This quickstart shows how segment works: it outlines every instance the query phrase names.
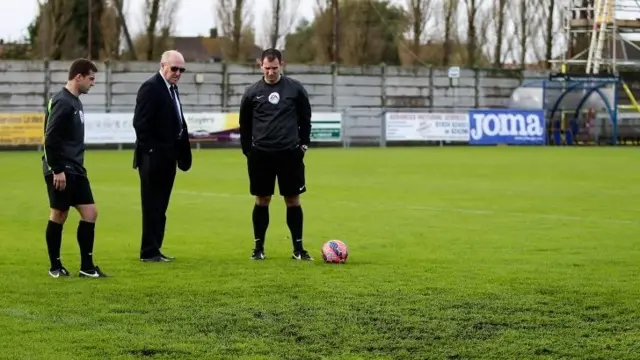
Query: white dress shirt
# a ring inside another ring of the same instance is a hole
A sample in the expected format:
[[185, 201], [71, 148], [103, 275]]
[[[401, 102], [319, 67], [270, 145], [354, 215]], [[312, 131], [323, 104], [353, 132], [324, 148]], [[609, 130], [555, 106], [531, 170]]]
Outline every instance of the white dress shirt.
[[[164, 81], [167, 87], [167, 91], [168, 90], [171, 97], [173, 97], [172, 93], [171, 92], [171, 84], [166, 80], [162, 74], [160, 74]], [[175, 101], [178, 109], [181, 109], [181, 105], [177, 95], [176, 93]]]

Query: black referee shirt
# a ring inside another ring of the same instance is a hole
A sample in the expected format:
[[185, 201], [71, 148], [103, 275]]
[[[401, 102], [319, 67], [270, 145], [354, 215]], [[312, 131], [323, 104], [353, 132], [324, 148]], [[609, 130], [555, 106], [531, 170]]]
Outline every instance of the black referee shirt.
[[265, 83], [264, 78], [247, 88], [242, 98], [239, 116], [240, 136], [243, 153], [247, 154], [251, 147], [266, 151], [288, 150], [301, 145], [306, 145], [310, 144], [311, 120], [311, 108], [308, 95], [301, 83], [289, 77], [282, 75], [279, 81], [274, 84]]

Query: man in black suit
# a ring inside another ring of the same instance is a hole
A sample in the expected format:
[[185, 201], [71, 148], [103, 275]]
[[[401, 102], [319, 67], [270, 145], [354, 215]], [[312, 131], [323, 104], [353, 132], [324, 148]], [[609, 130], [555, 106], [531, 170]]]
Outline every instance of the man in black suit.
[[160, 71], [142, 84], [138, 91], [133, 121], [136, 134], [136, 142], [133, 167], [138, 169], [141, 184], [142, 232], [140, 259], [144, 262], [168, 262], [175, 259], [161, 252], [164, 238], [167, 210], [176, 174], [176, 166], [183, 171], [187, 171], [191, 168], [192, 157], [187, 125], [183, 115], [177, 84], [181, 76], [185, 71], [185, 62], [183, 57], [178, 51], [167, 51], [161, 56]]

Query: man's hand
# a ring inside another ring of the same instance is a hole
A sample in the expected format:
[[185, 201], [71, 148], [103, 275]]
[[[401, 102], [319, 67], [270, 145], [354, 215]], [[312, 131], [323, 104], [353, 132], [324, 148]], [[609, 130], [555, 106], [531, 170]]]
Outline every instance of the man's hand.
[[53, 184], [55, 189], [59, 191], [63, 191], [66, 187], [66, 177], [64, 172], [61, 172], [61, 173], [53, 175]]

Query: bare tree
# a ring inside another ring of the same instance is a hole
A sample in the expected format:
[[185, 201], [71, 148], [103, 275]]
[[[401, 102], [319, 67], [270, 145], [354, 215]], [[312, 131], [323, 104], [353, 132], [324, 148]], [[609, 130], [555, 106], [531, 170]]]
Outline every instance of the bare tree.
[[145, 18], [146, 38], [147, 47], [146, 52], [146, 60], [152, 60], [153, 56], [155, 38], [156, 34], [156, 29], [159, 17], [160, 3], [161, 0], [145, 0], [143, 4], [143, 13]]
[[453, 45], [457, 42], [456, 29], [458, 13], [458, 0], [443, 0], [442, 3], [443, 6], [444, 24], [443, 55], [442, 60], [442, 65], [446, 66], [450, 65], [453, 51]]
[[[526, 16], [522, 19], [523, 12], [521, 9], [521, 5], [524, 0], [512, 0], [510, 3], [510, 7], [509, 11], [512, 24], [514, 30], [512, 39], [514, 50], [514, 62], [523, 65], [522, 58], [526, 56], [527, 32], [526, 34], [527, 22]], [[523, 49], [525, 50], [523, 55]]]
[[502, 9], [502, 32], [498, 32], [498, 24], [497, 13], [499, 10], [501, 4], [494, 3], [494, 7], [493, 11], [495, 20], [494, 27], [494, 31], [498, 33], [498, 37], [502, 39], [499, 52], [498, 51], [498, 43], [492, 43], [495, 49], [492, 55], [493, 60], [492, 62], [495, 67], [503, 67], [507, 63], [513, 63], [518, 62], [520, 57], [519, 52], [519, 45], [518, 41], [519, 37], [518, 31], [519, 21], [517, 10], [517, 6], [512, 3], [519, 0], [507, 0]]
[[116, 7], [117, 3], [110, 1], [106, 1], [104, 4], [105, 6], [101, 16], [99, 25], [102, 38], [101, 58], [109, 58], [116, 59], [119, 57], [119, 53], [121, 37], [121, 28], [119, 21], [118, 9]]
[[471, 67], [476, 66], [477, 64], [479, 49], [481, 49], [481, 45], [478, 41], [478, 22], [482, 0], [465, 0], [466, 6], [467, 34], [466, 38], [467, 44], [467, 65]]
[[71, 30], [73, 15], [72, 11], [73, 7], [73, 0], [58, 0], [56, 1], [43, 1], [39, 3], [42, 19], [37, 38], [43, 55], [55, 60], [61, 60], [64, 55], [71, 56], [66, 49], [66, 45], [71, 44], [75, 41], [74, 37], [78, 35]]
[[339, 36], [338, 32], [339, 28], [339, 15], [336, 1], [334, 8], [334, 0], [315, 0], [313, 27], [314, 31], [310, 35], [308, 39], [303, 40], [299, 47], [302, 45], [305, 49], [309, 44], [314, 54], [314, 61], [319, 63], [338, 62], [336, 56], [339, 52], [338, 44]]
[[[556, 14], [556, 0], [548, 0], [545, 7], [546, 25], [546, 47], [545, 56], [547, 60], [551, 60], [553, 56], [553, 42], [554, 18]], [[547, 68], [550, 68], [550, 63], [547, 61]]]
[[340, 4], [338, 0], [331, 0], [331, 11], [332, 33], [332, 48], [331, 55], [332, 62], [339, 64], [341, 57], [340, 52], [341, 34], [340, 36], [341, 29]]
[[494, 18], [496, 22], [495, 29], [496, 39], [493, 63], [494, 67], [499, 68], [503, 63], [503, 46], [505, 34], [505, 22], [507, 0], [496, 0], [493, 4], [493, 8]]
[[535, 61], [537, 57], [535, 48], [537, 44], [535, 36], [542, 26], [541, 19], [538, 15], [540, 13], [539, 6], [539, 0], [517, 0], [512, 2], [512, 16], [515, 26], [515, 39], [517, 42], [518, 63], [524, 67], [529, 59]]
[[[369, 3], [372, 0], [362, 0], [349, 5], [342, 6], [342, 20], [345, 23], [345, 30], [340, 37], [343, 47], [340, 52], [340, 58], [345, 65], [361, 65], [367, 56], [373, 51], [372, 47], [375, 42], [372, 38], [373, 22], [370, 18]], [[350, 24], [347, 31], [346, 24]]]
[[137, 60], [137, 56], [134, 45], [124, 13], [124, 0], [110, 0], [110, 1], [117, 11], [119, 23], [122, 29], [123, 35], [127, 44], [127, 45], [132, 60]]
[[[554, 51], [558, 43], [555, 36], [562, 25], [560, 20], [561, 12], [560, 7], [562, 0], [540, 0], [540, 8], [544, 8], [543, 14], [543, 18], [542, 20], [546, 22], [545, 26], [544, 41], [545, 54], [544, 58], [547, 60], [551, 60], [554, 55]], [[547, 62], [546, 67], [550, 69], [551, 63]]]
[[242, 52], [243, 34], [248, 34], [247, 29], [250, 29], [251, 18], [251, 5], [248, 0], [216, 0], [215, 7], [215, 16], [225, 38], [224, 44], [222, 50], [224, 54], [225, 60], [236, 61], [241, 60]]
[[161, 2], [159, 23], [161, 31], [171, 34], [175, 33], [176, 27], [175, 16], [178, 12], [181, 4], [181, 0], [165, 0]]
[[489, 6], [480, 7], [478, 14], [476, 16], [476, 28], [477, 32], [476, 39], [478, 46], [476, 52], [478, 56], [476, 56], [476, 66], [491, 66], [491, 57], [495, 50], [495, 45], [493, 42], [496, 36], [491, 31], [491, 27], [495, 24], [493, 9]]
[[446, 66], [451, 65], [451, 59], [453, 55], [453, 49], [458, 40], [457, 32], [458, 16], [458, 0], [442, 0], [442, 12], [444, 19], [444, 27], [443, 31], [444, 37], [442, 40], [442, 65]]
[[412, 46], [411, 45], [412, 51], [415, 55], [413, 59], [414, 65], [420, 61], [421, 45], [424, 39], [423, 38], [427, 35], [425, 30], [433, 12], [432, 4], [432, 0], [407, 0], [407, 6], [409, 10], [408, 15], [411, 28]]
[[158, 51], [157, 46], [166, 43], [173, 30], [175, 14], [176, 14], [180, 4], [180, 0], [145, 0], [143, 4], [143, 9], [146, 38], [146, 56], [147, 60], [153, 60], [156, 56]]
[[504, 48], [500, 57], [500, 64], [503, 65], [508, 62], [514, 62], [518, 57], [516, 50], [517, 46], [517, 42], [518, 36], [515, 32], [515, 28], [516, 24], [511, 21], [505, 22], [506, 28], [503, 40]]
[[528, 47], [532, 61], [537, 64], [548, 59], [546, 56], [547, 54], [547, 30], [546, 28], [547, 24], [546, 9], [541, 10], [541, 0], [528, 0], [527, 7], [528, 5], [528, 15], [530, 18], [529, 31], [530, 43]]
[[264, 42], [271, 48], [283, 48], [284, 46], [283, 42], [287, 35], [290, 33], [298, 18], [297, 14], [299, 9], [300, 4], [300, 0], [271, 0], [271, 5], [268, 16], [271, 20], [266, 26], [264, 33], [266, 38]]
[[334, 0], [315, 0], [314, 15], [315, 18], [322, 14], [328, 10], [329, 3], [333, 1]]

